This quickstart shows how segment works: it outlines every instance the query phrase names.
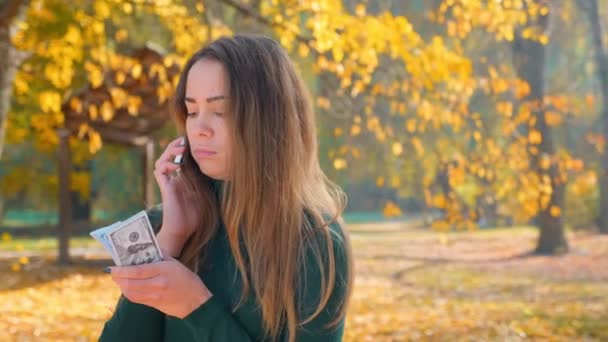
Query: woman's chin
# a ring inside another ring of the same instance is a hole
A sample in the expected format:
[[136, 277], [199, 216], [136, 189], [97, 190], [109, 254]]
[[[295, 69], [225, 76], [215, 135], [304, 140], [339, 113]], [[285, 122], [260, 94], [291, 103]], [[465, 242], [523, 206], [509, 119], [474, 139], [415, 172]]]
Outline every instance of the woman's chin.
[[224, 180], [225, 178], [224, 172], [221, 172], [221, 171], [214, 168], [206, 167], [204, 166], [206, 165], [200, 165], [199, 163], [199, 170], [205, 175], [211, 178], [218, 180]]

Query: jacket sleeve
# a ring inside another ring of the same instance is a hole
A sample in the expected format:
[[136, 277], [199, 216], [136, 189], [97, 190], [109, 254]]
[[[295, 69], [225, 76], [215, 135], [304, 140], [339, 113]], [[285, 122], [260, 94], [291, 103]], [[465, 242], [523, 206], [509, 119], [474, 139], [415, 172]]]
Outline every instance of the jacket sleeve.
[[[126, 342], [139, 341], [162, 342], [164, 338], [164, 332], [165, 314], [160, 311], [148, 306], [131, 302], [128, 299], [121, 295], [113, 315], [105, 324], [100, 337], [98, 341]], [[159, 231], [162, 221], [162, 212], [160, 206], [156, 206], [147, 210], [150, 221], [155, 232]]]
[[241, 341], [245, 342], [255, 340], [250, 337], [245, 329], [233, 316], [228, 309], [221, 302], [216, 296], [212, 296], [209, 300], [204, 303], [183, 319], [185, 323], [188, 327], [193, 337], [195, 342], [228, 341]]
[[105, 323], [103, 330], [99, 339], [100, 342], [123, 342], [121, 341], [130, 342], [140, 341], [153, 342], [162, 342], [164, 337], [164, 329], [165, 315], [161, 312], [148, 306], [134, 303], [121, 296], [115, 311], [110, 320]]
[[[334, 222], [330, 226], [332, 238], [336, 275], [334, 289], [327, 303], [321, 312], [312, 320], [296, 330], [296, 342], [315, 342], [319, 341], [334, 342], [342, 341], [345, 325], [345, 315], [340, 319], [337, 325], [330, 328], [326, 325], [335, 320], [338, 316], [339, 311], [348, 304], [349, 288], [349, 272], [352, 272], [348, 252], [350, 247], [339, 223]], [[317, 308], [321, 298], [321, 271], [313, 253], [308, 253], [307, 257], [305, 277], [300, 285], [299, 291], [304, 291], [302, 311], [305, 319]], [[326, 250], [322, 257], [323, 262], [328, 262]]]

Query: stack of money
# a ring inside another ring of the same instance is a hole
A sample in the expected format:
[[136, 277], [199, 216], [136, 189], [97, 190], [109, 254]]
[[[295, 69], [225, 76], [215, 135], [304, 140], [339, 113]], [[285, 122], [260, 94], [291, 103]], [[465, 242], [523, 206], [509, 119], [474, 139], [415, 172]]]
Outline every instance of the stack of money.
[[146, 211], [142, 211], [125, 220], [117, 222], [111, 225], [97, 229], [91, 232], [90, 235], [102, 244], [111, 255], [116, 265], [123, 266], [137, 265], [162, 261], [163, 257], [154, 233]]

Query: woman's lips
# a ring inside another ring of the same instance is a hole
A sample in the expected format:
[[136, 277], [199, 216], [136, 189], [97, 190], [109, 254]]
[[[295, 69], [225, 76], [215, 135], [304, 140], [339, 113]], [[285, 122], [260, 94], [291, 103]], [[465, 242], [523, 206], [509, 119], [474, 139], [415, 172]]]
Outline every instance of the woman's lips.
[[196, 158], [207, 158], [212, 156], [216, 154], [216, 152], [211, 150], [203, 149], [193, 149], [192, 151], [192, 155]]

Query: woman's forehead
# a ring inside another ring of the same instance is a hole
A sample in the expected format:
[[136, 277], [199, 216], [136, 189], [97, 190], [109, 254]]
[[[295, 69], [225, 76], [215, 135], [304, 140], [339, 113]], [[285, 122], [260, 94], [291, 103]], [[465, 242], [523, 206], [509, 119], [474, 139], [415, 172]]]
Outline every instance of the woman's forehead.
[[227, 97], [228, 95], [228, 84], [225, 69], [222, 63], [214, 60], [206, 59], [202, 59], [193, 64], [188, 73], [186, 85], [186, 92], [185, 96], [198, 102], [203, 101], [208, 101], [208, 99], [217, 100], [222, 96]]

